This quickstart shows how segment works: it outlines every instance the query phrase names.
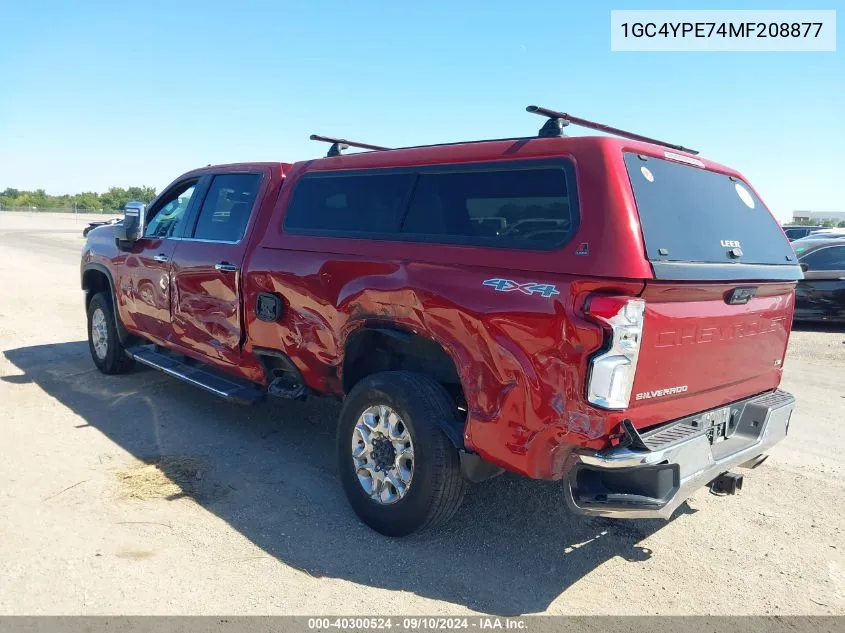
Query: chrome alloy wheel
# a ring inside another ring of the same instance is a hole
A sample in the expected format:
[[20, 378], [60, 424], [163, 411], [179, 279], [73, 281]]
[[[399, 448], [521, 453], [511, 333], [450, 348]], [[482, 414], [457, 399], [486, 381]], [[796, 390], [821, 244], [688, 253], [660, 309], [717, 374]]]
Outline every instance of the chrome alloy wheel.
[[383, 505], [388, 505], [403, 499], [411, 485], [414, 467], [414, 449], [410, 434], [401, 417], [390, 407], [383, 405], [370, 406], [362, 412], [353, 430], [351, 446], [353, 462], [359, 482], [367, 495], [374, 501]]
[[108, 333], [106, 317], [102, 309], [97, 308], [92, 315], [91, 324], [91, 331], [92, 343], [95, 353], [100, 360], [105, 360], [108, 350]]

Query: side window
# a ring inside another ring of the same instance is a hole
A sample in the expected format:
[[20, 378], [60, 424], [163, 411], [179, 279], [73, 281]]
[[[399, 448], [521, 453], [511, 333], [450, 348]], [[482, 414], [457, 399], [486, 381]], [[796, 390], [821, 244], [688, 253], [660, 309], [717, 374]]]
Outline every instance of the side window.
[[304, 230], [379, 233], [394, 233], [398, 231], [404, 201], [415, 176], [411, 174], [394, 174], [384, 175], [374, 174], [369, 175], [331, 176], [320, 175], [304, 177], [297, 183], [286, 213], [285, 227], [289, 229]]
[[817, 271], [832, 270], [845, 270], [845, 246], [833, 246], [819, 249], [808, 254], [801, 258], [801, 262], [809, 265], [809, 269]]
[[197, 183], [193, 181], [177, 189], [157, 205], [152, 211], [153, 215], [148, 221], [144, 233], [145, 237], [171, 237], [176, 235], [183, 222]]
[[523, 248], [551, 248], [562, 244], [570, 238], [576, 227], [577, 217], [571, 209], [566, 174], [562, 168], [539, 168], [489, 171], [420, 174], [403, 228], [402, 233], [430, 236], [436, 241], [472, 242], [484, 245]]
[[243, 236], [253, 208], [261, 179], [261, 174], [226, 174], [215, 176], [204, 201], [193, 236], [195, 239], [238, 242]]

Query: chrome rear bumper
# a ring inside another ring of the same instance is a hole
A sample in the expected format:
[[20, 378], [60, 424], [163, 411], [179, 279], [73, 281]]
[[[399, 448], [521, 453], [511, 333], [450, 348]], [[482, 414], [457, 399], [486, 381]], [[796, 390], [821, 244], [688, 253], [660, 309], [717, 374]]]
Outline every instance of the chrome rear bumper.
[[582, 515], [637, 519], [652, 518], [669, 518], [693, 491], [707, 484], [724, 472], [753, 460], [768, 450], [786, 436], [795, 401], [794, 397], [783, 391], [775, 391], [730, 405], [733, 433], [726, 439], [715, 441], [713, 428], [700, 423], [715, 412], [705, 412], [665, 426], [637, 437], [631, 446], [598, 452], [582, 452], [574, 455], [574, 462], [565, 481], [566, 502], [572, 511]]

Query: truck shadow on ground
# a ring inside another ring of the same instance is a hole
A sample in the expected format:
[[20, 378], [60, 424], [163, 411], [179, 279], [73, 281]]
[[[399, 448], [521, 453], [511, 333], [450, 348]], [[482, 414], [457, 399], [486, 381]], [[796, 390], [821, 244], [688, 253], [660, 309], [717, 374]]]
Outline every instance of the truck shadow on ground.
[[[138, 459], [151, 463], [168, 456], [185, 456], [200, 460], [205, 470], [200, 486], [184, 492], [276, 559], [315, 577], [332, 577], [463, 605], [481, 612], [508, 615], [542, 612], [566, 589], [606, 561], [618, 557], [636, 565], [652, 556], [639, 542], [667, 524], [663, 521], [615, 521], [575, 517], [566, 510], [559, 484], [529, 480], [507, 475], [472, 487], [456, 517], [444, 529], [399, 540], [385, 538], [363, 526], [348, 507], [335, 474], [334, 429], [339, 405], [331, 400], [313, 399], [304, 403], [272, 400], [254, 407], [231, 405], [158, 372], [138, 369], [125, 376], [103, 376], [92, 366], [86, 341], [13, 349], [4, 354], [24, 375], [1, 378], [11, 384], [34, 383], [86, 421], [73, 432], [91, 432], [93, 426]], [[694, 511], [684, 504], [676, 516]]]

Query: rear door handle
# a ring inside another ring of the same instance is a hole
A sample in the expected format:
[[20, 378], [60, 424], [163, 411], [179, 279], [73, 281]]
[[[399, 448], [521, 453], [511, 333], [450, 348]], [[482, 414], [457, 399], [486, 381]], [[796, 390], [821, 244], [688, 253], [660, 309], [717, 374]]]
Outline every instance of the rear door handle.
[[239, 266], [226, 262], [222, 262], [215, 264], [215, 270], [223, 272], [235, 272], [239, 270]]
[[167, 255], [163, 254], [158, 254], [153, 257], [154, 261], [159, 262], [167, 262], [169, 261], [169, 257]]

